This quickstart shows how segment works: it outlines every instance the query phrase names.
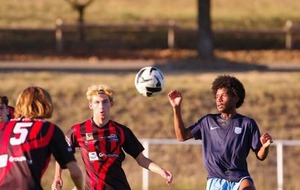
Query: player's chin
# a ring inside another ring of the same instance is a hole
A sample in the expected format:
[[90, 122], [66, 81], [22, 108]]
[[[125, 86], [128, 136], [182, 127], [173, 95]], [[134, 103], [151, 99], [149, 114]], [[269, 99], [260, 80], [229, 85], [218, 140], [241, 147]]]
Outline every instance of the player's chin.
[[223, 113], [221, 112], [225, 112], [224, 111], [223, 107], [217, 107], [218, 112]]

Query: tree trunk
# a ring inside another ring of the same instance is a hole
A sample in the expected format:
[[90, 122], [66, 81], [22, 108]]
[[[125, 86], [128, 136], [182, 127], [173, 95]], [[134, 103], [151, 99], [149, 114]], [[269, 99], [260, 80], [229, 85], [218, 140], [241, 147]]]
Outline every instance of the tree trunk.
[[200, 57], [206, 58], [210, 59], [214, 57], [214, 51], [213, 34], [211, 29], [211, 25], [210, 6], [210, 0], [198, 0], [198, 25], [199, 37], [198, 52]]

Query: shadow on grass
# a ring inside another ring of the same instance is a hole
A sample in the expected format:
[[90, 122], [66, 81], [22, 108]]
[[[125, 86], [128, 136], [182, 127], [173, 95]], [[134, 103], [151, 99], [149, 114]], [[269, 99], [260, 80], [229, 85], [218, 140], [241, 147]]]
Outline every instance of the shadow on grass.
[[[159, 57], [160, 53], [159, 52], [153, 53], [153, 51], [145, 53], [136, 53], [127, 51], [113, 52], [109, 51], [104, 57], [98, 54], [76, 57], [72, 56], [72, 59], [64, 59], [64, 57], [60, 57], [54, 56], [55, 59], [51, 58], [47, 61], [36, 58], [32, 60], [29, 59], [25, 61], [19, 60], [3, 60], [0, 64], [0, 73], [13, 72], [39, 72], [43, 71], [48, 72], [79, 73], [85, 74], [94, 73], [112, 74], [125, 73], [134, 73], [143, 67], [148, 66], [154, 66], [160, 69], [164, 72], [171, 72], [175, 73], [180, 72], [198, 73], [209, 72], [246, 72], [250, 71], [269, 72], [300, 72], [300, 65], [282, 65], [278, 66], [257, 64], [255, 63], [247, 63], [230, 61], [226, 59], [217, 57], [210, 60], [203, 59], [194, 55], [184, 56], [178, 56], [178, 53], [169, 57]], [[88, 61], [91, 56], [97, 60], [92, 64]]]
[[203, 72], [237, 72], [258, 71], [269, 71], [269, 70], [268, 66], [255, 64], [255, 63], [249, 64], [251, 63], [246, 63], [229, 61], [225, 59], [217, 58], [210, 60], [203, 59], [196, 57], [191, 57], [191, 58], [175, 60], [173, 61], [168, 61], [158, 62], [153, 66], [155, 66], [160, 69], [164, 72], [198, 72], [196, 73]]

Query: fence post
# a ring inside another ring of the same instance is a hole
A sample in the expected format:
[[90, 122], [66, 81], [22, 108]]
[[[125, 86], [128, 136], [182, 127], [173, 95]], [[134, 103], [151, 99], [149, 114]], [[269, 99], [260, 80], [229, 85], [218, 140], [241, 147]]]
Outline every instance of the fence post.
[[284, 143], [280, 142], [276, 145], [277, 151], [277, 190], [283, 190], [283, 174], [284, 176], [283, 171], [284, 173], [283, 166], [283, 144]]
[[170, 49], [174, 49], [175, 47], [175, 30], [176, 26], [175, 25], [175, 21], [172, 20], [168, 22], [168, 48]]
[[55, 39], [56, 41], [56, 51], [60, 53], [63, 52], [63, 37], [62, 28], [63, 20], [59, 18], [56, 21]]
[[286, 49], [292, 49], [293, 47], [292, 48], [293, 44], [292, 33], [293, 22], [289, 20], [287, 20], [284, 27], [286, 34], [285, 41], [285, 45]]

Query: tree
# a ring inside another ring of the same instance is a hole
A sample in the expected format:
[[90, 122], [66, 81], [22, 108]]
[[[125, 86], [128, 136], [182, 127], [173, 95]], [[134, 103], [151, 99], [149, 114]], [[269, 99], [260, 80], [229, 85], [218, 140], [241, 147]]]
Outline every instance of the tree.
[[213, 33], [211, 27], [211, 23], [210, 8], [211, 6], [210, 1], [212, 0], [198, 0], [198, 29], [199, 35], [198, 52], [200, 57], [206, 58], [210, 59], [214, 57], [214, 52]]
[[84, 19], [84, 12], [86, 7], [91, 4], [94, 0], [66, 0], [67, 2], [71, 4], [72, 8], [78, 11], [78, 18], [77, 22], [78, 22], [80, 41], [84, 41], [85, 40], [84, 27], [83, 29]]

